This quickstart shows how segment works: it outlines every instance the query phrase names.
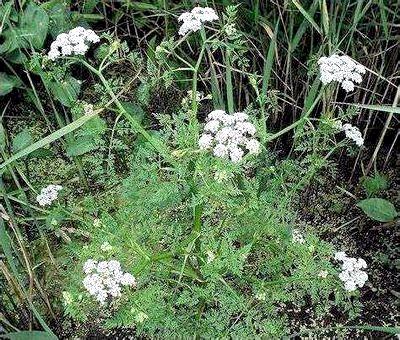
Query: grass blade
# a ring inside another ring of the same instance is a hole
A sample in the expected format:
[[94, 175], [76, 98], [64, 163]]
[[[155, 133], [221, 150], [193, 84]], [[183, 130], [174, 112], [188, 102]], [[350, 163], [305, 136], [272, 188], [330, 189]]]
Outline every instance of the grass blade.
[[298, 9], [302, 14], [310, 23], [315, 29], [318, 33], [322, 35], [322, 32], [320, 28], [316, 23], [312, 17], [302, 6], [297, 0], [292, 0], [292, 2]]
[[90, 114], [85, 115], [76, 120], [60, 129], [54, 132], [42, 139], [32, 144], [26, 148], [18, 152], [1, 164], [0, 165], [0, 169], [1, 169], [15, 161], [28, 155], [36, 150], [41, 148], [57, 140], [67, 134], [72, 132], [77, 129], [83, 125], [88, 121], [96, 116], [102, 110], [98, 110]]

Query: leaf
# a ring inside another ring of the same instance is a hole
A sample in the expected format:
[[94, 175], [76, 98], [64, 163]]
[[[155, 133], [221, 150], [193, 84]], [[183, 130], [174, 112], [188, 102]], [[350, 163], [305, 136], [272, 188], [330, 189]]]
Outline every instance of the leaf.
[[319, 34], [322, 34], [320, 27], [318, 26], [312, 17], [302, 6], [299, 1], [295, 0], [292, 0], [292, 2], [298, 9], [302, 14], [310, 23], [316, 30]]
[[142, 107], [134, 103], [130, 102], [122, 102], [122, 105], [127, 112], [132, 116], [136, 118], [138, 122], [142, 122], [143, 119], [145, 115], [145, 113]]
[[361, 180], [362, 185], [367, 193], [368, 197], [370, 197], [377, 194], [381, 191], [387, 189], [388, 185], [388, 181], [386, 176], [380, 175], [379, 173], [375, 173], [374, 177], [363, 177]]
[[400, 114], [400, 107], [395, 107], [387, 105], [369, 105], [357, 104], [353, 104], [355, 107], [360, 108], [368, 109], [372, 110], [377, 111], [392, 113]]
[[0, 121], [0, 149], [3, 150], [5, 149], [6, 145], [6, 135], [4, 127], [2, 123]]
[[48, 83], [49, 88], [52, 94], [54, 95], [56, 99], [60, 101], [64, 106], [71, 107], [76, 101], [80, 92], [80, 88], [81, 86], [79, 81], [73, 77], [68, 77], [67, 79], [60, 82], [53, 81]]
[[70, 140], [66, 148], [67, 154], [70, 157], [82, 155], [98, 148], [99, 146], [96, 139], [90, 136], [83, 136]]
[[24, 11], [21, 15], [20, 24], [20, 32], [21, 36], [29, 42], [29, 44], [38, 49], [42, 47], [44, 43], [45, 39], [47, 35], [49, 24], [49, 19], [47, 13], [40, 7], [32, 2], [30, 2]]
[[17, 77], [8, 75], [8, 74], [1, 72], [0, 73], [0, 96], [6, 95], [12, 91], [12, 89], [21, 85], [21, 81]]
[[378, 198], [369, 198], [361, 201], [357, 203], [357, 206], [362, 209], [365, 214], [372, 219], [381, 222], [388, 222], [394, 220], [398, 215], [397, 211], [392, 203], [384, 199]]
[[25, 129], [16, 135], [12, 140], [12, 146], [13, 152], [17, 152], [28, 147], [30, 145], [34, 143], [33, 138], [28, 128], [25, 128]]
[[1, 336], [1, 338], [15, 340], [58, 340], [57, 336], [51, 334], [47, 332], [39, 331], [20, 331], [18, 332], [8, 333], [4, 335]]
[[96, 111], [91, 114], [85, 115], [62, 128], [56, 131], [42, 139], [30, 145], [26, 148], [18, 152], [1, 164], [0, 165], [0, 169], [1, 169], [15, 161], [30, 154], [36, 150], [49, 144], [57, 140], [67, 134], [75, 130], [84, 124], [91, 119], [97, 116], [97, 114], [102, 110]]

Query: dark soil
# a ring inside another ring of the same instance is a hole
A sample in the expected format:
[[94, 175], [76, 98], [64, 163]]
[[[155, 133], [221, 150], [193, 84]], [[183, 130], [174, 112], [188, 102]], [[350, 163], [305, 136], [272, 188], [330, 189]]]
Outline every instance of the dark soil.
[[[339, 161], [338, 173], [342, 175], [335, 179], [325, 179], [322, 185], [316, 182], [304, 191], [302, 200], [298, 207], [300, 223], [305, 223], [308, 228], [312, 229], [323, 239], [332, 243], [336, 250], [344, 251], [350, 256], [364, 258], [368, 265], [367, 273], [369, 277], [364, 287], [360, 289], [361, 314], [349, 322], [343, 312], [336, 310], [320, 319], [314, 317], [312, 311], [306, 308], [293, 313], [292, 327], [296, 331], [301, 329], [324, 328], [339, 326], [367, 326], [394, 327], [400, 323], [400, 285], [399, 220], [391, 223], [381, 223], [369, 219], [355, 204], [360, 200], [366, 198], [366, 194], [358, 183], [357, 175], [353, 177], [352, 183], [348, 183], [351, 175], [347, 169], [351, 169], [351, 163]], [[390, 169], [385, 172], [389, 179], [389, 189], [375, 196], [387, 199], [393, 203], [396, 207], [400, 207], [400, 153], [394, 157]], [[329, 330], [312, 334], [320, 336], [337, 337], [340, 333], [344, 338], [357, 339], [372, 339], [393, 338], [386, 333], [374, 331], [342, 329], [344, 330]]]

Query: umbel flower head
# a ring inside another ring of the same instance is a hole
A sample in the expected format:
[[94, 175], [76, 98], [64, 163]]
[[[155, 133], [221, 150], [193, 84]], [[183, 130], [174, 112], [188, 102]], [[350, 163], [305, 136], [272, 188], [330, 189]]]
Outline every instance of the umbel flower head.
[[83, 270], [86, 275], [83, 281], [83, 285], [90, 295], [94, 296], [100, 304], [104, 304], [108, 298], [115, 298], [121, 296], [122, 286], [129, 286], [133, 287], [136, 286], [136, 279], [129, 273], [124, 273], [121, 269], [120, 262], [115, 260], [103, 261], [98, 262], [92, 259], [88, 259], [83, 266]]
[[348, 257], [346, 253], [341, 251], [336, 253], [334, 258], [338, 261], [341, 261], [342, 263], [341, 267], [342, 271], [339, 275], [340, 280], [344, 282], [344, 289], [350, 292], [355, 291], [359, 287], [363, 287], [365, 283], [368, 279], [368, 274], [362, 270], [367, 268], [367, 263], [361, 258], [354, 258]]
[[36, 200], [40, 206], [42, 206], [51, 205], [53, 201], [55, 201], [58, 197], [58, 193], [61, 189], [62, 191], [62, 186], [58, 185], [55, 185], [51, 184], [41, 190], [41, 194], [37, 195]]
[[191, 12], [185, 12], [180, 15], [178, 19], [179, 22], [183, 22], [179, 30], [179, 34], [183, 36], [190, 32], [196, 32], [202, 28], [204, 22], [210, 22], [218, 20], [218, 16], [212, 8], [208, 7], [194, 7]]
[[321, 57], [318, 61], [321, 76], [320, 77], [321, 82], [325, 85], [330, 83], [334, 81], [341, 83], [341, 87], [347, 92], [353, 91], [355, 86], [354, 83], [360, 84], [362, 80], [362, 76], [366, 71], [365, 67], [358, 63], [348, 56], [339, 56], [335, 54], [329, 57]]
[[341, 121], [336, 121], [335, 124], [335, 128], [337, 128], [337, 129], [345, 132], [346, 137], [352, 140], [356, 143], [357, 146], [362, 146], [364, 143], [364, 139], [358, 127], [352, 125], [348, 123], [344, 124], [341, 123]]
[[235, 163], [240, 162], [247, 149], [248, 154], [258, 154], [260, 151], [260, 143], [253, 137], [256, 132], [256, 128], [252, 123], [248, 121], [248, 115], [242, 112], [238, 112], [231, 115], [222, 110], [214, 110], [207, 116], [207, 122], [204, 127], [204, 131], [198, 142], [200, 149], [213, 149], [214, 156], [222, 158], [228, 158]]
[[88, 51], [89, 47], [89, 43], [96, 43], [100, 41], [100, 38], [93, 30], [84, 28], [79, 26], [71, 30], [67, 33], [62, 33], [58, 35], [55, 41], [51, 44], [49, 53], [48, 54], [49, 59], [54, 60], [62, 56], [77, 55], [84, 55]]

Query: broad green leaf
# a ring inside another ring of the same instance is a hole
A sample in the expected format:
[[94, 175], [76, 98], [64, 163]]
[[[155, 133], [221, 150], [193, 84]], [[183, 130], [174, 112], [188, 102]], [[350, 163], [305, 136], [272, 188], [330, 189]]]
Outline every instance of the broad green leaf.
[[25, 128], [12, 139], [12, 146], [13, 152], [17, 152], [28, 147], [29, 145], [33, 144], [34, 141], [29, 129]]
[[71, 139], [68, 143], [66, 148], [67, 154], [70, 157], [82, 155], [88, 152], [95, 150], [99, 147], [98, 142], [97, 144], [96, 139], [90, 136], [82, 136], [77, 138]]
[[55, 340], [59, 339], [56, 336], [44, 331], [21, 331], [17, 332], [9, 333], [1, 336], [1, 338], [15, 340]]
[[67, 79], [60, 82], [53, 81], [48, 83], [49, 88], [51, 92], [55, 97], [58, 100], [65, 106], [70, 107], [75, 103], [77, 99], [80, 92], [80, 86], [81, 88], [80, 82], [76, 79], [72, 77], [68, 77]]
[[369, 198], [361, 201], [357, 203], [357, 206], [362, 209], [365, 214], [372, 219], [381, 222], [388, 222], [394, 220], [398, 215], [397, 211], [392, 203], [384, 199], [378, 198]]
[[17, 28], [7, 28], [2, 34], [2, 38], [3, 42], [0, 46], [0, 54], [10, 53], [11, 52], [20, 47], [23, 47], [24, 41], [20, 38], [19, 29]]
[[21, 14], [20, 23], [20, 32], [23, 38], [27, 40], [33, 47], [38, 49], [42, 47], [45, 39], [47, 35], [49, 23], [49, 19], [47, 13], [40, 7], [32, 2], [30, 2], [26, 8]]
[[17, 77], [6, 74], [7, 73], [0, 72], [0, 96], [6, 95], [12, 91], [12, 89], [21, 85], [21, 82]]
[[59, 34], [67, 31], [74, 27], [71, 21], [71, 13], [69, 8], [66, 3], [58, 1], [50, 1], [44, 3], [42, 5], [48, 14], [49, 18], [49, 34], [54, 38]]

